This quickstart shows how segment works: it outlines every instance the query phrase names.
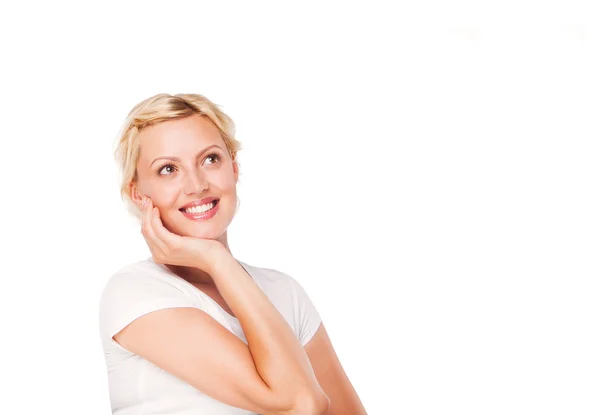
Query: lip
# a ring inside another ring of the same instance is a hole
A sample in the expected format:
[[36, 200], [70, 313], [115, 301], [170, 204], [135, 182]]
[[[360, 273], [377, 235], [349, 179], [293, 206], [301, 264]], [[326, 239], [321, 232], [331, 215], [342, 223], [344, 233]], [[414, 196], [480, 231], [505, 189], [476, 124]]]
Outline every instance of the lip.
[[220, 199], [216, 197], [207, 197], [200, 200], [197, 200], [189, 203], [179, 208], [180, 211], [192, 207], [198, 206], [209, 203], [215, 200], [216, 200]]
[[[180, 210], [181, 213], [187, 218], [191, 220], [206, 220], [212, 218], [217, 212], [219, 210], [220, 204], [216, 198], [211, 199], [213, 200], [217, 200], [216, 204], [213, 208], [208, 211], [201, 213], [188, 213], [184, 210]], [[206, 203], [210, 202], [210, 200], [207, 202], [203, 202]], [[188, 205], [191, 206], [195, 206], [193, 205]]]

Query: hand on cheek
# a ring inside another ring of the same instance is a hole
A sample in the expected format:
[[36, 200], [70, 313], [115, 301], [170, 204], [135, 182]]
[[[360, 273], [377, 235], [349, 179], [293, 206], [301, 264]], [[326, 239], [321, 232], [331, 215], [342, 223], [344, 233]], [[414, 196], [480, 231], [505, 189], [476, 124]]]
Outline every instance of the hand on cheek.
[[180, 236], [171, 232], [164, 227], [160, 218], [158, 208], [154, 207], [151, 200], [144, 196], [142, 218], [142, 233], [149, 247], [155, 262], [159, 263], [177, 265], [196, 267], [207, 271], [211, 269], [218, 260], [224, 255], [230, 254], [224, 248], [220, 242], [208, 239], [185, 237]]

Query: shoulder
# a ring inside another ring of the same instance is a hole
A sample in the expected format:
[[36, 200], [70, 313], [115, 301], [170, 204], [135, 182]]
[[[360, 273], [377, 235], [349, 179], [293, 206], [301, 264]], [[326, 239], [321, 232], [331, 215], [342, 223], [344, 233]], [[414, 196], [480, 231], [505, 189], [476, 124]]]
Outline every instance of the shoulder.
[[292, 276], [286, 272], [276, 269], [263, 266], [251, 265], [239, 260], [238, 261], [254, 279], [256, 283], [260, 285], [262, 289], [277, 287], [284, 288], [288, 290], [293, 288], [292, 283], [296, 282]]
[[250, 265], [238, 260], [251, 275], [257, 283], [265, 292], [276, 290], [277, 293], [282, 294], [284, 293], [291, 294], [292, 300], [296, 300], [296, 298], [306, 295], [306, 293], [301, 283], [289, 273], [281, 270], [263, 266]]
[[139, 304], [146, 302], [156, 302], [166, 298], [180, 298], [194, 296], [193, 288], [189, 283], [172, 272], [162, 264], [157, 264], [151, 258], [129, 264], [119, 269], [109, 277], [101, 293], [100, 300], [100, 309], [107, 308], [111, 309], [123, 307], [124, 303]]
[[163, 265], [155, 263], [151, 258], [139, 261], [124, 266], [112, 274], [108, 279], [104, 287], [102, 294], [103, 298], [112, 291], [122, 289], [128, 287], [141, 289], [142, 288], [149, 288], [155, 286], [171, 286], [180, 290], [183, 290], [185, 286], [185, 281], [178, 277], [170, 271]]
[[191, 285], [171, 272], [165, 267], [147, 259], [123, 267], [109, 277], [101, 293], [99, 303], [99, 310], [100, 326], [104, 336], [110, 338], [127, 324], [142, 315], [160, 309], [178, 307], [191, 307], [202, 308], [203, 306], [197, 295], [195, 295]]
[[117, 279], [121, 276], [126, 274], [130, 274], [139, 272], [150, 273], [164, 273], [164, 267], [161, 265], [156, 263], [150, 258], [146, 258], [146, 259], [131, 263], [124, 266], [119, 269], [111, 275], [111, 279]]

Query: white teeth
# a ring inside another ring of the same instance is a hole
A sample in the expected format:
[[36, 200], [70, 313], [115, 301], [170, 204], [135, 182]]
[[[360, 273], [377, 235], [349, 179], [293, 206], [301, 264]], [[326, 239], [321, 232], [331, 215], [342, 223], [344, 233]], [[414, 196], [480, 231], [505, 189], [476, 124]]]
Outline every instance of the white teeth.
[[200, 206], [196, 206], [191, 208], [186, 208], [184, 212], [194, 214], [203, 213], [209, 210], [214, 207], [215, 203], [216, 202], [212, 202]]

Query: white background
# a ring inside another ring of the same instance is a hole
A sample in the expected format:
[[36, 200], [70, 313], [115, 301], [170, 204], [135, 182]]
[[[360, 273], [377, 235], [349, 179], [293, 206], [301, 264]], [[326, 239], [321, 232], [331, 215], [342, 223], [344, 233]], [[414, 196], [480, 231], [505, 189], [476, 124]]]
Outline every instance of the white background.
[[2, 204], [1, 374], [1, 414], [110, 414], [107, 380], [97, 326], [98, 299], [106, 279], [121, 266], [150, 255], [138, 228], [122, 206], [112, 152], [118, 130], [131, 106], [156, 93], [200, 92], [219, 104], [235, 121], [241, 143], [240, 210], [228, 231], [232, 254], [248, 263], [283, 270], [301, 282], [319, 309], [341, 361], [369, 414], [598, 414], [600, 410], [599, 257], [600, 16], [591, 2], [561, 1], [462, 1], [446, 2], [165, 2], [159, 6], [146, 2], [75, 4], [47, 2], [0, 5]]

